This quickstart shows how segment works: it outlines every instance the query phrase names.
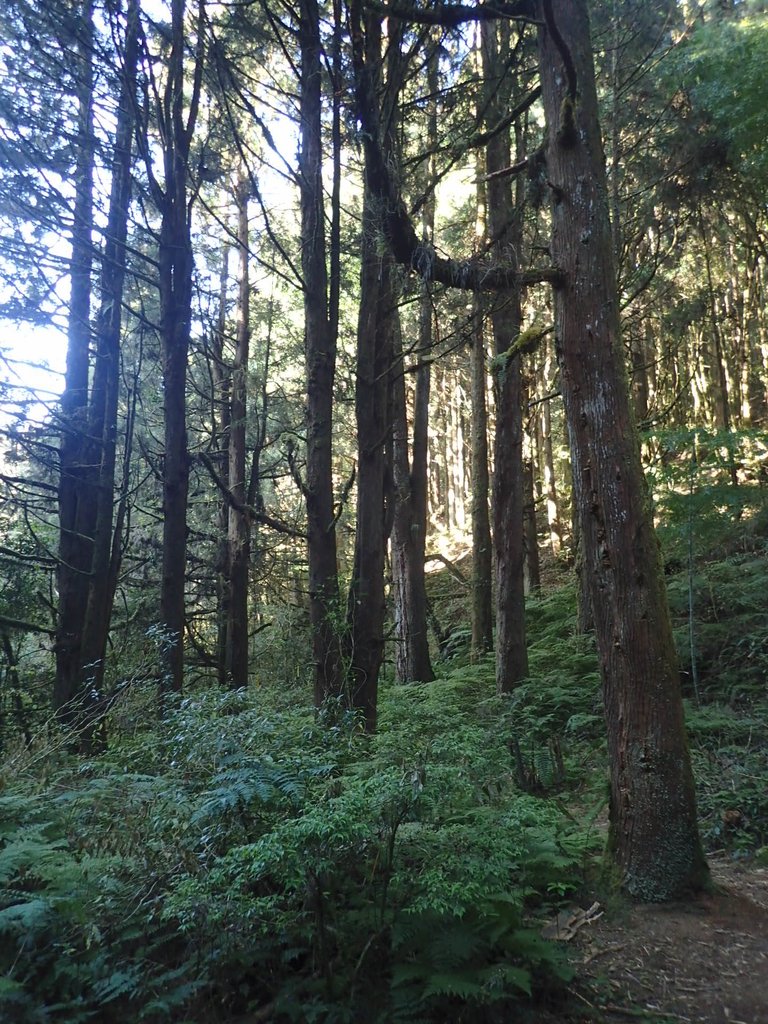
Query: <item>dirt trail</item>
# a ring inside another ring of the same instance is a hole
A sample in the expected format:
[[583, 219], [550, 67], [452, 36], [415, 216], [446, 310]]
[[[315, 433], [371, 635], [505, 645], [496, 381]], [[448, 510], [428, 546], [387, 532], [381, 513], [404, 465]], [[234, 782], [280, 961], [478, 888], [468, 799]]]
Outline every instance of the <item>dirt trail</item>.
[[655, 1024], [685, 1022], [692, 1024], [768, 1024], [768, 868], [743, 865], [721, 857], [709, 860], [717, 891], [686, 904], [629, 906], [615, 914], [606, 913], [581, 925], [569, 944], [580, 981], [575, 987], [575, 999], [584, 1007], [585, 1019], [612, 1024], [633, 1019]]

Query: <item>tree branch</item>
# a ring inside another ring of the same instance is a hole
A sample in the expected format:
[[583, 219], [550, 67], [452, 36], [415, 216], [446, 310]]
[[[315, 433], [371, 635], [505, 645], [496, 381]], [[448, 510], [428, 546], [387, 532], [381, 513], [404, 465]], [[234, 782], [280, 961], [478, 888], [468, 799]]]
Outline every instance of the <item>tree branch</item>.
[[502, 179], [508, 177], [516, 176], [526, 170], [529, 165], [529, 159], [526, 157], [510, 166], [493, 172], [486, 175], [482, 180], [489, 181]]
[[44, 634], [53, 637], [56, 632], [55, 630], [22, 620], [16, 619], [0, 614], [0, 625], [7, 628], [18, 629], [30, 633]]
[[289, 438], [288, 442], [286, 455], [291, 475], [299, 490], [305, 500], [309, 498], [309, 490], [301, 475], [301, 473], [295, 461], [295, 448], [292, 438]]
[[463, 149], [475, 149], [486, 145], [502, 132], [515, 123], [541, 96], [541, 87], [537, 86], [533, 89], [493, 127], [485, 131], [476, 133], [463, 145]]
[[35, 487], [50, 492], [57, 493], [59, 488], [46, 482], [36, 480], [26, 477], [19, 477], [0, 473], [0, 481], [13, 485], [17, 484], [31, 487]]
[[503, 2], [470, 5], [437, 2], [432, 4], [427, 8], [412, 7], [401, 3], [381, 3], [376, 0], [367, 0], [366, 5], [369, 9], [380, 12], [387, 17], [424, 25], [435, 25], [448, 28], [457, 27], [466, 23], [507, 18], [534, 23], [534, 6], [531, 0], [518, 0], [518, 2]]
[[340, 518], [356, 478], [356, 464], [353, 463], [352, 471], [342, 491], [333, 519], [333, 526], [336, 525]]
[[251, 505], [238, 502], [227, 485], [221, 478], [208, 454], [200, 451], [199, 457], [230, 507], [241, 514], [247, 516], [251, 521], [260, 523], [282, 534], [298, 539], [306, 540], [306, 534], [283, 522], [257, 510]]
[[378, 109], [372, 74], [365, 60], [361, 8], [361, 2], [351, 4], [350, 15], [356, 100], [366, 158], [366, 183], [379, 202], [382, 227], [396, 262], [411, 269], [426, 281], [435, 281], [448, 286], [473, 291], [495, 291], [547, 281], [557, 288], [563, 285], [563, 276], [559, 268], [549, 267], [521, 272], [517, 268], [477, 258], [458, 260], [438, 256], [434, 246], [426, 242], [420, 242], [406, 207], [384, 155], [381, 143]]
[[438, 552], [433, 554], [425, 554], [425, 564], [434, 561], [439, 561], [446, 567], [451, 575], [460, 583], [465, 587], [469, 587], [469, 582], [459, 568], [450, 560], [445, 556]]
[[42, 568], [49, 568], [53, 567], [57, 564], [56, 560], [47, 556], [22, 553], [0, 544], [0, 556], [5, 556], [16, 561], [35, 564]]

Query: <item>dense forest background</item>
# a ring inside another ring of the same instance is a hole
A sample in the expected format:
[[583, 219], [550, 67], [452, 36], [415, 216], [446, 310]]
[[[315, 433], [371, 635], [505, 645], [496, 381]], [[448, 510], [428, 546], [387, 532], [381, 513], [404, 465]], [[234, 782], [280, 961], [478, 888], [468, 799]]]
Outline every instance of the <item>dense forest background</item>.
[[[479, 5], [175, 0], [6, 0], [0, 12], [0, 312], [5, 326], [0, 387], [0, 1014], [18, 1022], [99, 1020], [494, 1021], [543, 1003], [566, 1014], [573, 969], [539, 922], [596, 885], [652, 901], [686, 897], [709, 885], [705, 853], [764, 859], [768, 829], [768, 592], [768, 211], [768, 14], [760, 1], [541, 0]], [[59, 344], [67, 359], [59, 386], [38, 387], [42, 350]]]

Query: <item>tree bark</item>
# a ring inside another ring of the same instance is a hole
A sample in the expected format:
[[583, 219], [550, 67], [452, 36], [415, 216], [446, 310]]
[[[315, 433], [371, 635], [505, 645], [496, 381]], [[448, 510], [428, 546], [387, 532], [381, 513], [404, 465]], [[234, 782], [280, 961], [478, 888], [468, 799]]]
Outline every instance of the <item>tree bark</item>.
[[619, 309], [586, 0], [539, 0], [537, 7], [542, 90], [548, 129], [547, 166], [552, 198], [552, 255], [564, 275], [563, 285], [555, 291], [556, 332], [564, 403], [568, 422], [576, 501], [593, 606], [607, 725], [611, 782], [609, 850], [628, 893], [646, 900], [666, 900], [703, 887], [708, 876], [698, 832], [693, 781], [686, 740], [679, 675], [658, 548], [641, 466], [639, 442], [632, 416], [619, 329]]
[[162, 689], [178, 692], [182, 690], [184, 666], [184, 634], [189, 468], [186, 416], [186, 385], [192, 309], [192, 282], [194, 263], [191, 239], [191, 211], [187, 183], [190, 148], [198, 112], [204, 52], [203, 29], [205, 22], [204, 0], [199, 0], [191, 97], [185, 101], [185, 52], [192, 44], [185, 31], [185, 0], [171, 0], [171, 44], [165, 89], [158, 115], [164, 128], [163, 137], [164, 181], [162, 191], [155, 181], [154, 189], [161, 213], [158, 260], [164, 407], [163, 513], [162, 570], [160, 604], [160, 621], [164, 631]]
[[335, 375], [337, 338], [328, 314], [328, 281], [322, 171], [322, 52], [320, 34], [320, 17], [317, 0], [300, 0], [299, 40], [301, 52], [299, 169], [301, 198], [301, 240], [305, 322], [305, 356], [307, 380], [306, 425], [306, 479], [304, 485], [308, 531], [309, 596], [314, 672], [314, 698], [319, 707], [327, 697], [340, 695], [343, 687], [340, 652], [340, 615], [332, 468], [333, 389]]
[[[496, 414], [496, 430], [494, 440], [494, 476], [492, 502], [493, 540], [496, 580], [496, 680], [498, 693], [509, 692], [529, 674], [525, 623], [523, 433], [523, 384], [519, 354], [509, 358], [504, 356], [521, 332], [521, 288], [517, 285], [506, 289], [496, 296], [491, 310], [496, 368], [494, 379]], [[488, 230], [499, 256], [514, 254], [519, 259], [522, 242], [521, 212], [513, 196], [509, 177], [491, 177], [488, 182]], [[488, 176], [511, 165], [510, 134], [506, 131], [495, 136], [486, 146], [486, 168]], [[498, 63], [498, 44], [495, 27], [489, 22], [481, 26], [483, 66], [487, 81], [492, 82]], [[499, 114], [499, 96], [497, 92], [489, 102], [488, 121], [494, 124]]]
[[107, 643], [117, 577], [114, 562], [121, 554], [120, 537], [114, 533], [114, 503], [116, 479], [118, 412], [120, 389], [122, 310], [127, 255], [126, 246], [129, 210], [132, 191], [132, 139], [135, 121], [139, 13], [137, 0], [130, 0], [126, 15], [124, 54], [112, 166], [111, 189], [101, 272], [100, 305], [95, 328], [95, 359], [88, 420], [89, 465], [95, 476], [93, 488], [94, 524], [89, 591], [82, 632], [83, 684], [88, 687], [97, 702], [103, 683]]
[[492, 548], [489, 513], [488, 424], [486, 396], [486, 368], [483, 307], [481, 296], [474, 296], [472, 316], [471, 367], [471, 403], [472, 413], [471, 436], [471, 468], [472, 478], [471, 501], [472, 539], [472, 651], [475, 657], [493, 650], [493, 635]]
[[228, 507], [227, 562], [227, 610], [225, 674], [227, 685], [233, 688], [245, 687], [248, 681], [248, 605], [250, 538], [251, 521], [246, 506], [248, 495], [246, 472], [247, 377], [249, 360], [250, 324], [249, 233], [248, 202], [250, 183], [244, 172], [239, 178], [235, 189], [238, 219], [237, 246], [239, 261], [239, 287], [235, 349], [231, 375], [231, 406], [228, 445], [228, 485], [232, 500]]
[[95, 145], [93, 126], [93, 101], [94, 79], [93, 56], [94, 33], [92, 0], [84, 0], [75, 17], [74, 58], [77, 70], [77, 123], [74, 176], [75, 191], [72, 224], [71, 279], [65, 383], [61, 401], [61, 438], [59, 452], [59, 485], [58, 489], [59, 543], [57, 576], [58, 602], [56, 645], [56, 670], [53, 699], [60, 721], [74, 726], [82, 719], [90, 690], [83, 687], [84, 662], [82, 628], [86, 613], [92, 558], [95, 517], [93, 474], [89, 468], [88, 417], [93, 256], [93, 192]]
[[[405, 371], [399, 320], [395, 323], [393, 361], [391, 380], [394, 507], [391, 548], [396, 648], [396, 671], [399, 682], [428, 682], [435, 679], [429, 651], [425, 565], [429, 483], [428, 461], [429, 451], [429, 409], [431, 385], [432, 297], [428, 282], [422, 282], [418, 342], [413, 353], [416, 360], [411, 450], [409, 455], [409, 439]], [[427, 88], [431, 97], [427, 121], [427, 144], [433, 153], [428, 162], [426, 188], [430, 190], [435, 174], [435, 151], [437, 147], [437, 118], [438, 60], [435, 40], [431, 37], [427, 65]], [[422, 230], [425, 238], [432, 239], [434, 234], [435, 201], [433, 192], [429, 192], [422, 209]], [[390, 117], [390, 140], [394, 134], [395, 121]]]

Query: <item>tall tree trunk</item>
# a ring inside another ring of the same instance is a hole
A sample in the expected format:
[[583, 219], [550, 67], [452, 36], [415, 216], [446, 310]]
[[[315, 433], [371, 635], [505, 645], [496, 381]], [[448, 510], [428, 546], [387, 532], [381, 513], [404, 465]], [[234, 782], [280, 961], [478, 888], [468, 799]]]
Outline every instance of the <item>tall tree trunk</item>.
[[[223, 484], [229, 487], [229, 436], [231, 416], [231, 370], [225, 354], [225, 340], [227, 321], [227, 296], [229, 281], [230, 244], [228, 239], [222, 248], [222, 266], [219, 287], [219, 304], [216, 326], [212, 333], [210, 361], [212, 392], [211, 414], [212, 426], [212, 444], [217, 471]], [[217, 679], [220, 686], [227, 686], [227, 632], [229, 591], [228, 582], [228, 541], [229, 503], [226, 496], [222, 496], [217, 512], [217, 547], [215, 559], [217, 606], [217, 630], [216, 657]]]
[[[539, 427], [541, 443], [540, 447], [542, 468], [543, 488], [546, 504], [550, 544], [553, 555], [557, 558], [562, 548], [563, 534], [555, 469], [552, 435], [551, 399], [545, 399], [541, 404], [540, 410]], [[552, 377], [550, 370], [552, 359], [549, 339], [545, 339], [544, 380], [544, 388], [548, 387]]]
[[174, 0], [172, 8], [172, 46], [167, 83], [168, 132], [164, 150], [165, 192], [162, 208], [159, 250], [159, 277], [164, 410], [163, 519], [162, 569], [160, 604], [160, 622], [168, 632], [163, 684], [164, 689], [181, 691], [183, 676], [183, 641], [186, 550], [186, 518], [189, 474], [186, 423], [186, 373], [190, 326], [192, 258], [186, 200], [187, 171], [181, 108], [183, 97], [184, 0]]
[[74, 724], [79, 715], [80, 686], [83, 668], [82, 627], [87, 605], [93, 530], [93, 495], [88, 487], [87, 447], [87, 415], [91, 330], [90, 315], [93, 254], [93, 186], [95, 145], [93, 133], [93, 42], [94, 36], [92, 0], [85, 0], [77, 11], [74, 48], [77, 84], [77, 126], [74, 177], [75, 190], [70, 267], [71, 284], [65, 381], [61, 402], [61, 429], [58, 500], [59, 524], [58, 603], [54, 705], [63, 723]]
[[630, 330], [629, 344], [631, 359], [631, 389], [633, 401], [635, 421], [641, 425], [648, 417], [649, 399], [649, 389], [647, 369], [647, 357], [644, 342], [644, 330], [643, 325], [633, 326]]
[[305, 354], [307, 381], [306, 422], [307, 441], [305, 493], [308, 530], [309, 594], [314, 670], [314, 701], [319, 705], [328, 697], [341, 694], [343, 684], [340, 653], [339, 596], [332, 468], [333, 389], [335, 374], [337, 338], [328, 314], [328, 281], [322, 171], [322, 52], [320, 34], [320, 16], [317, 0], [300, 0], [299, 38], [301, 53], [299, 170], [301, 194], [301, 239], [305, 324]]
[[[699, 211], [699, 226], [704, 249], [706, 274], [711, 320], [711, 333], [716, 374], [715, 397], [716, 422], [718, 427], [729, 434], [732, 429], [732, 418], [729, 397], [729, 381], [720, 322], [720, 313], [714, 286], [712, 269], [710, 241], [705, 228], [701, 211]], [[733, 451], [729, 447], [728, 454], [729, 473], [732, 485], [736, 488], [739, 484], [738, 469]]]
[[463, 376], [455, 364], [451, 369], [451, 380], [448, 409], [449, 413], [448, 428], [446, 439], [446, 458], [448, 470], [449, 528], [460, 534], [464, 532], [466, 525], [466, 478], [467, 468], [466, 463], [464, 411], [466, 396], [463, 385]]
[[699, 210], [699, 226], [704, 254], [710, 322], [711, 362], [715, 365], [710, 368], [710, 387], [713, 393], [713, 407], [714, 421], [716, 428], [730, 433], [731, 425], [728, 378], [725, 362], [720, 324], [721, 317], [714, 285], [711, 261], [711, 254], [707, 228]]
[[[352, 705], [363, 713], [367, 731], [376, 731], [378, 677], [383, 657], [385, 604], [384, 571], [386, 542], [385, 499], [386, 452], [389, 427], [388, 385], [392, 351], [391, 322], [395, 310], [391, 285], [391, 258], [379, 243], [379, 220], [371, 194], [366, 190], [364, 201], [360, 308], [358, 325], [355, 403], [358, 441], [357, 508], [354, 564], [348, 599], [349, 665]], [[378, 16], [368, 17], [368, 48], [372, 45], [371, 23], [378, 25]]]
[[191, 44], [185, 33], [185, 0], [171, 0], [171, 48], [162, 108], [158, 113], [165, 128], [163, 146], [164, 186], [159, 198], [161, 220], [158, 258], [164, 405], [163, 538], [160, 620], [165, 631], [163, 689], [179, 692], [182, 688], [184, 665], [184, 634], [189, 464], [186, 418], [186, 385], [192, 309], [192, 281], [194, 266], [191, 238], [191, 208], [187, 186], [190, 147], [198, 112], [203, 56], [204, 0], [199, 0], [194, 75], [190, 98], [185, 102], [185, 51]]
[[[363, 712], [368, 732], [376, 728], [378, 679], [384, 651], [385, 588], [384, 579], [386, 547], [391, 524], [393, 440], [393, 403], [391, 390], [395, 349], [401, 354], [393, 259], [383, 233], [382, 204], [369, 185], [370, 166], [366, 154], [366, 186], [364, 194], [360, 308], [358, 326], [356, 378], [356, 415], [358, 439], [358, 494], [354, 570], [348, 598], [348, 621], [351, 649], [349, 661], [353, 704]], [[400, 39], [396, 33], [389, 39], [386, 84], [382, 72], [382, 38], [380, 14], [372, 12], [364, 14], [365, 64], [369, 90], [377, 96], [382, 109], [383, 146], [390, 160], [396, 161], [394, 138], [400, 83]], [[352, 16], [353, 32], [362, 30], [360, 7], [356, 4]]]
[[525, 577], [526, 585], [526, 593], [538, 592], [541, 586], [540, 563], [538, 544], [538, 533], [536, 511], [536, 499], [533, 464], [532, 458], [525, 458], [523, 468], [524, 500]]
[[471, 501], [472, 535], [472, 652], [476, 656], [493, 650], [493, 636], [492, 549], [489, 511], [488, 424], [486, 397], [486, 371], [483, 298], [476, 294], [473, 301], [471, 353], [471, 402], [472, 414], [471, 437], [471, 464], [472, 478]]
[[[472, 551], [472, 652], [475, 657], [493, 650], [493, 590], [492, 586], [493, 558], [489, 509], [490, 481], [488, 458], [488, 415], [486, 377], [485, 308], [484, 296], [477, 292], [473, 296], [471, 319], [470, 362], [471, 431], [470, 440]], [[476, 160], [477, 184], [477, 209], [475, 231], [475, 246], [478, 253], [484, 247], [487, 233], [485, 188], [483, 183], [484, 161], [479, 154]], [[479, 33], [476, 48], [477, 73], [482, 73], [482, 58]], [[477, 116], [482, 119], [482, 103]]]
[[544, 105], [548, 128], [547, 166], [552, 195], [552, 256], [565, 278], [554, 294], [558, 351], [564, 402], [569, 429], [575, 493], [593, 605], [607, 725], [611, 783], [609, 849], [628, 893], [649, 900], [666, 900], [701, 887], [709, 876], [698, 833], [693, 781], [686, 740], [679, 675], [658, 548], [640, 460], [640, 446], [632, 416], [619, 329], [619, 311], [586, 0], [538, 0], [538, 37]]
[[[428, 284], [422, 281], [419, 314], [419, 341], [414, 353], [417, 363], [411, 453], [409, 457], [408, 406], [401, 337], [395, 323], [392, 382], [392, 470], [394, 489], [394, 507], [391, 548], [397, 678], [401, 683], [430, 682], [434, 677], [429, 652], [429, 637], [427, 629], [427, 594], [424, 570], [427, 536], [427, 510], [429, 498], [429, 397], [432, 379], [430, 354], [432, 346], [432, 297]], [[437, 48], [433, 40], [427, 60], [427, 89], [431, 97], [427, 122], [427, 139], [432, 155], [428, 161], [427, 188], [431, 188], [435, 173], [434, 152], [437, 146]], [[430, 242], [434, 235], [434, 193], [430, 190], [422, 211], [422, 233]]]
[[[262, 367], [260, 377], [258, 408], [254, 410], [255, 433], [251, 457], [250, 472], [247, 493], [247, 504], [259, 514], [264, 513], [262, 459], [267, 440], [269, 412], [269, 398], [268, 385], [270, 378], [274, 321], [274, 296], [269, 301], [267, 314]], [[251, 536], [251, 568], [263, 569], [263, 548], [259, 541], [258, 518], [250, 522]]]
[[[396, 671], [399, 682], [428, 682], [434, 679], [428, 640], [428, 607], [425, 576], [425, 563], [429, 494], [429, 420], [433, 334], [433, 297], [428, 283], [422, 281], [418, 325], [418, 342], [413, 353], [416, 361], [410, 455], [405, 370], [399, 321], [395, 322], [392, 385], [392, 448], [394, 495], [394, 511], [391, 549], [396, 647]], [[433, 155], [429, 157], [426, 183], [427, 197], [422, 209], [422, 235], [430, 241], [434, 238], [435, 198], [432, 188], [436, 172], [434, 151], [437, 147], [438, 48], [433, 36], [427, 61], [427, 87], [430, 98], [427, 121], [427, 140]]]
[[225, 675], [228, 686], [235, 688], [247, 686], [248, 677], [248, 607], [250, 532], [250, 518], [247, 508], [246, 452], [247, 382], [250, 336], [249, 224], [248, 205], [250, 182], [246, 174], [242, 171], [235, 189], [238, 216], [237, 243], [239, 262], [239, 287], [235, 352], [231, 375], [231, 408], [228, 451], [228, 484], [231, 501], [228, 511], [227, 608]]
[[438, 360], [433, 363], [433, 386], [431, 390], [431, 401], [428, 463], [429, 463], [429, 500], [428, 514], [431, 521], [440, 523], [444, 529], [449, 529], [449, 489], [447, 447], [447, 436], [449, 428], [448, 407], [449, 402], [447, 382], [448, 373], [445, 360]]
[[[520, 355], [505, 356], [521, 332], [521, 289], [517, 286], [505, 290], [495, 297], [491, 312], [496, 361], [503, 360], [503, 365], [496, 364], [495, 379], [496, 431], [494, 439], [494, 475], [492, 507], [496, 581], [496, 682], [499, 693], [511, 691], [519, 681], [529, 675], [525, 624], [523, 431], [523, 387]], [[509, 177], [492, 177], [488, 182], [488, 230], [498, 253], [520, 253], [522, 241], [521, 211], [514, 201]], [[486, 147], [486, 168], [489, 175], [512, 164], [509, 130], [496, 134]], [[499, 65], [499, 49], [496, 26], [488, 22], [482, 25], [482, 51], [484, 72], [490, 85]], [[497, 91], [488, 103], [488, 124], [495, 124], [504, 116], [500, 106], [501, 97]], [[501, 31], [509, 33], [506, 25]]]
[[93, 490], [94, 522], [90, 583], [82, 636], [82, 654], [86, 677], [93, 676], [93, 685], [87, 688], [97, 701], [102, 686], [116, 575], [112, 568], [113, 548], [116, 558], [121, 550], [120, 538], [113, 531], [117, 452], [117, 433], [120, 386], [122, 308], [126, 263], [126, 239], [132, 188], [132, 141], [135, 119], [138, 48], [138, 1], [130, 0], [126, 15], [125, 44], [112, 169], [110, 198], [101, 271], [100, 308], [97, 316], [95, 332], [96, 351], [88, 421], [89, 454], [87, 460], [96, 477]]
[[765, 376], [768, 348], [765, 344], [765, 334], [763, 321], [765, 304], [762, 300], [761, 275], [762, 262], [758, 256], [753, 256], [749, 273], [749, 300], [748, 307], [749, 325], [746, 330], [749, 353], [748, 388], [750, 415], [750, 426], [763, 428], [768, 420], [768, 393]]
[[427, 620], [427, 602], [424, 572], [427, 514], [428, 476], [427, 468], [430, 383], [431, 371], [426, 352], [419, 346], [416, 353], [418, 364], [413, 407], [413, 430], [412, 453], [409, 461], [408, 431], [402, 341], [397, 333], [393, 377], [393, 466], [395, 505], [391, 548], [396, 645], [396, 671], [399, 682], [428, 682], [435, 679], [429, 652]]

